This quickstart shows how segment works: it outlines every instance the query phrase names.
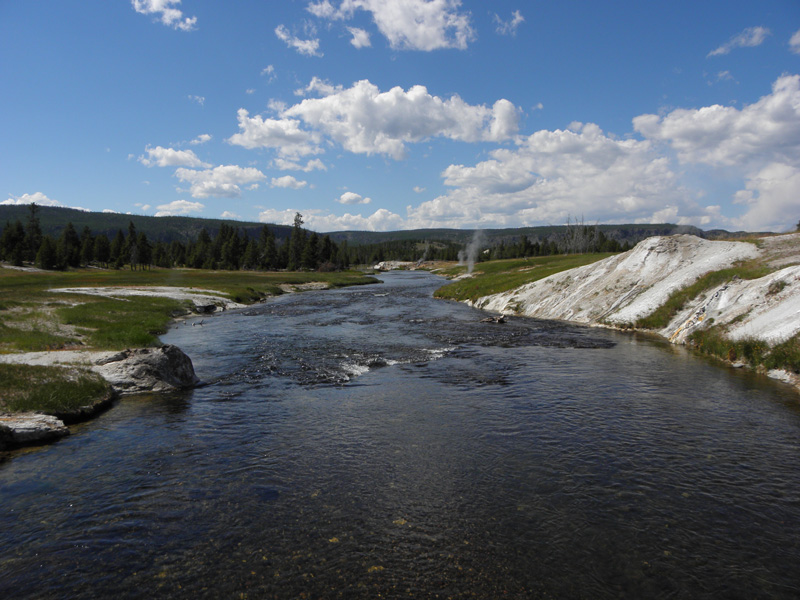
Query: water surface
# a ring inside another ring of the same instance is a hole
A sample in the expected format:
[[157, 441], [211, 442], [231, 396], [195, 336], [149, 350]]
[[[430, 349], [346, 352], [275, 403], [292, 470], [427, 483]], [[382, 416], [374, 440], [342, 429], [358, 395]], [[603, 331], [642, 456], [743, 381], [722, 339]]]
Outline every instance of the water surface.
[[176, 327], [162, 339], [183, 347], [208, 385], [186, 393], [130, 398], [53, 446], [16, 453], [0, 465], [0, 597], [27, 598], [449, 598], [796, 598], [800, 593], [800, 405], [795, 391], [754, 375], [721, 367], [655, 340], [550, 322], [514, 319], [505, 325], [479, 323], [485, 315], [466, 306], [430, 298], [441, 280], [426, 273], [387, 274], [382, 285], [294, 295]]

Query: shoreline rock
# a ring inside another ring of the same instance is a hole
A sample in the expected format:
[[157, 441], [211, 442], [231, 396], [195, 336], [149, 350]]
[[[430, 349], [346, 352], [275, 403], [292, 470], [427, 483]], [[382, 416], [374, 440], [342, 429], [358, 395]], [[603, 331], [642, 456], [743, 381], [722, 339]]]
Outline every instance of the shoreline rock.
[[119, 394], [133, 394], [147, 392], [160, 392], [191, 388], [201, 384], [200, 379], [196, 376], [191, 359], [179, 347], [172, 345], [164, 345], [159, 348], [150, 348], [130, 349], [99, 359], [92, 368], [111, 384]]
[[[112, 391], [94, 402], [70, 411], [51, 411], [16, 413], [0, 413], [0, 451], [10, 450], [25, 446], [42, 445], [56, 441], [70, 433], [68, 425], [87, 421], [111, 407], [119, 396], [151, 392], [157, 393], [195, 387], [202, 383], [195, 373], [191, 359], [179, 348], [173, 345], [164, 345], [158, 348], [129, 349], [121, 352], [77, 353], [62, 357], [62, 361], [72, 358], [72, 362], [62, 362], [58, 360], [58, 352], [17, 354], [18, 362], [42, 364], [47, 354], [47, 364], [66, 368], [78, 366], [91, 369], [101, 375], [112, 387]], [[4, 355], [6, 359], [15, 355]]]
[[59, 419], [51, 415], [35, 413], [27, 413], [9, 414], [0, 414], [0, 451], [31, 445], [39, 445], [55, 441], [70, 434], [69, 428]]

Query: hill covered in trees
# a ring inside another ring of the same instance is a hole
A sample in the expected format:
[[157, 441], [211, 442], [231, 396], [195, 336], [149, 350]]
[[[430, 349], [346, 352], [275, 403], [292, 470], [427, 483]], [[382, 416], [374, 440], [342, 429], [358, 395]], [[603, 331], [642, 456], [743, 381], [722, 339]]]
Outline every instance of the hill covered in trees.
[[17, 264], [34, 263], [48, 270], [92, 264], [115, 267], [146, 268], [150, 266], [265, 270], [291, 269], [326, 270], [343, 269], [351, 265], [372, 265], [385, 260], [413, 261], [470, 259], [478, 260], [576, 253], [625, 251], [646, 237], [687, 233], [710, 239], [739, 237], [749, 234], [720, 231], [705, 232], [697, 228], [667, 224], [587, 225], [581, 222], [569, 222], [565, 225], [486, 230], [424, 229], [384, 232], [346, 231], [321, 234], [303, 229], [302, 215], [297, 214], [293, 226], [188, 217], [159, 217], [92, 212], [66, 208], [31, 205], [0, 205], [0, 260]]
[[[57, 238], [68, 223], [72, 223], [74, 228], [81, 231], [87, 226], [95, 235], [104, 234], [111, 238], [120, 230], [127, 231], [129, 223], [133, 223], [137, 231], [145, 233], [150, 240], [169, 243], [175, 240], [186, 243], [197, 239], [202, 229], [214, 237], [224, 225], [237, 227], [250, 238], [257, 238], [264, 223], [235, 221], [220, 219], [206, 219], [194, 217], [170, 216], [160, 217], [114, 213], [84, 211], [70, 208], [38, 206], [38, 216], [42, 232]], [[29, 213], [29, 205], [0, 205], [0, 228], [7, 222], [25, 221]], [[270, 225], [271, 230], [278, 240], [288, 239], [292, 230], [292, 226], [278, 225]]]

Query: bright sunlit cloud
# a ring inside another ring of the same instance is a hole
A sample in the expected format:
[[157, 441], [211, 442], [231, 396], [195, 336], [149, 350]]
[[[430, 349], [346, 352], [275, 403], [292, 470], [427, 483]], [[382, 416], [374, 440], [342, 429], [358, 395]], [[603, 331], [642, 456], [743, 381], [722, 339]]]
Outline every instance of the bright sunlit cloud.
[[[244, 220], [282, 219], [290, 224], [299, 210], [311, 229], [467, 228], [562, 224], [570, 217], [598, 223], [664, 221], [710, 228], [787, 231], [800, 221], [800, 204], [795, 200], [800, 164], [800, 4], [778, 0], [732, 5], [726, 0], [705, 0], [702, 6], [654, 0], [643, 12], [640, 1], [570, 4], [485, 3], [478, 0], [302, 0], [280, 3], [227, 3], [190, 0], [124, 0], [120, 3], [69, 3], [69, 19], [34, 2], [15, 2], [13, 11], [3, 11], [4, 109], [0, 114], [5, 151], [0, 166], [4, 205], [30, 203], [58, 206], [74, 204], [132, 214], [180, 213], [217, 219], [222, 212]], [[47, 45], [29, 43], [39, 32], [47, 32]], [[100, 47], [85, 31], [103, 31]]]

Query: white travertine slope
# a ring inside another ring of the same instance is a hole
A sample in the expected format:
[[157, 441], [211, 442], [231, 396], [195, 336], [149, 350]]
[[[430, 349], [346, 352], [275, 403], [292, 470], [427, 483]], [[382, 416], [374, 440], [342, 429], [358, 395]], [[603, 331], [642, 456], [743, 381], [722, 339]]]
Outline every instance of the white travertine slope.
[[[483, 309], [546, 319], [566, 320], [591, 325], [628, 325], [651, 313], [665, 302], [673, 292], [693, 283], [705, 274], [732, 266], [737, 262], [759, 257], [762, 251], [751, 243], [710, 241], [689, 235], [649, 238], [641, 242], [631, 251], [582, 267], [559, 273], [511, 291], [478, 299], [475, 305]], [[728, 325], [727, 335], [733, 339], [748, 337], [760, 339], [772, 344], [782, 342], [800, 331], [800, 266], [790, 266], [760, 279], [746, 281], [737, 279], [694, 300], [660, 334], [676, 343], [683, 343], [691, 332], [710, 323]]]

